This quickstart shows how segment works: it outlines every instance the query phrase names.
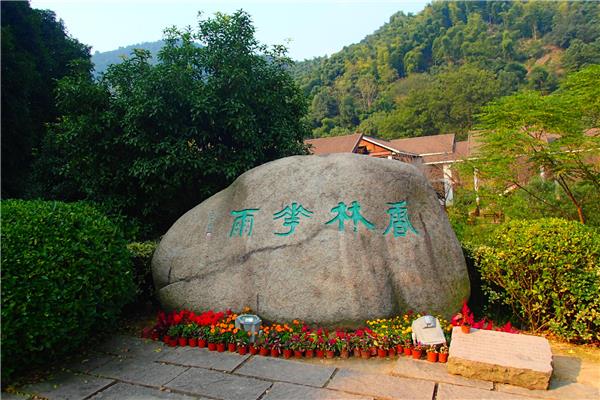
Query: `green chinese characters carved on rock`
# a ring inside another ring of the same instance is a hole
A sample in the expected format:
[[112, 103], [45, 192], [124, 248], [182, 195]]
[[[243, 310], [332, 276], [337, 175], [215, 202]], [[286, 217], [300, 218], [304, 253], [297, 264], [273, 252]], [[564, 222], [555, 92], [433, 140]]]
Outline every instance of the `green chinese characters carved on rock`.
[[407, 201], [399, 201], [401, 202], [390, 203], [386, 203], [391, 207], [386, 211], [390, 216], [390, 221], [387, 228], [383, 234], [383, 235], [387, 235], [391, 230], [394, 237], [405, 237], [409, 230], [418, 235], [418, 233], [411, 223], [408, 214]]
[[246, 209], [238, 210], [231, 211], [231, 215], [235, 217], [228, 237], [237, 236], [243, 236], [244, 232], [247, 231], [247, 236], [251, 236], [254, 222], [254, 213], [261, 209], [255, 208]]
[[327, 225], [335, 223], [337, 220], [338, 226], [338, 230], [341, 232], [345, 231], [345, 222], [351, 220], [353, 223], [353, 231], [357, 233], [358, 225], [360, 223], [365, 225], [369, 230], [375, 230], [375, 225], [370, 222], [361, 215], [360, 211], [361, 207], [358, 201], [353, 201], [349, 209], [344, 202], [339, 202], [337, 206], [331, 209], [331, 213], [338, 213], [335, 217], [329, 221], [325, 223]]
[[281, 233], [275, 232], [276, 235], [281, 236], [288, 236], [294, 233], [296, 226], [299, 224], [301, 216], [309, 218], [312, 216], [313, 212], [306, 209], [301, 205], [295, 202], [291, 203], [293, 204], [287, 206], [280, 211], [274, 214], [274, 220], [284, 218], [283, 225], [290, 228], [287, 232]]

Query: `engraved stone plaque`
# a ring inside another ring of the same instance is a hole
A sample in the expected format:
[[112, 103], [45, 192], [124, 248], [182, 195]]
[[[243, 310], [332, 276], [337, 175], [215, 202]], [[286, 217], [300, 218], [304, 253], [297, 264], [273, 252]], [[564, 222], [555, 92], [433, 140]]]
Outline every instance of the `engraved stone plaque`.
[[449, 351], [448, 372], [472, 378], [504, 383], [534, 389], [547, 389], [553, 369], [552, 364], [552, 355], [549, 343], [546, 338], [521, 334], [513, 334], [489, 330], [471, 329], [471, 333], [462, 333], [460, 327], [454, 327]]

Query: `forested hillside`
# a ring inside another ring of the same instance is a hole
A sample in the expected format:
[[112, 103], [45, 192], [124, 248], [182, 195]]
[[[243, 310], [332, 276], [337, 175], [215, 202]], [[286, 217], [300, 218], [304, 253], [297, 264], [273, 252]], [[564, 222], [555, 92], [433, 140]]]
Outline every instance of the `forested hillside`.
[[357, 130], [385, 138], [393, 138], [453, 132], [463, 134], [474, 127], [474, 117], [482, 105], [493, 99], [527, 88], [547, 93], [556, 89], [561, 78], [568, 72], [578, 70], [584, 65], [600, 63], [600, 2], [533, 2], [434, 2], [417, 15], [407, 15], [401, 12], [392, 16], [389, 22], [357, 44], [350, 45], [334, 55], [297, 63], [293, 70], [294, 76], [310, 99], [310, 119], [315, 137], [346, 134]]
[[121, 47], [115, 50], [103, 52], [96, 51], [92, 56], [91, 60], [94, 65], [94, 72], [97, 77], [102, 73], [105, 72], [109, 65], [121, 63], [124, 59], [130, 57], [135, 49], [141, 49], [149, 51], [151, 55], [151, 59], [152, 63], [156, 63], [158, 53], [166, 43], [162, 40], [151, 42], [147, 42]]

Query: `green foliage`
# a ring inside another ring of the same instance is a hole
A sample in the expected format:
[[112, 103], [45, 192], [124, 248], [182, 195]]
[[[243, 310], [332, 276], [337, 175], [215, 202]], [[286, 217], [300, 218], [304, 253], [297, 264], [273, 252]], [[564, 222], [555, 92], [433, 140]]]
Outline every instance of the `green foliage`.
[[29, 178], [30, 168], [44, 134], [44, 124], [54, 121], [57, 115], [54, 99], [54, 92], [57, 80], [77, 69], [90, 72], [89, 48], [68, 36], [62, 21], [58, 21], [54, 13], [48, 10], [33, 10], [27, 1], [14, 2], [1, 2], [2, 50], [1, 72], [2, 124], [2, 171], [1, 188], [3, 197], [22, 197], [28, 194], [30, 183]]
[[[571, 69], [594, 63], [598, 55], [593, 52], [600, 37], [600, 5], [596, 2], [502, 2], [441, 1], [433, 2], [417, 15], [395, 13], [385, 25], [359, 43], [348, 46], [329, 57], [322, 57], [302, 62], [293, 67], [293, 73], [306, 94], [313, 98], [327, 92], [327, 104], [342, 105], [342, 99], [354, 98], [355, 109], [354, 120], [342, 116], [342, 108], [329, 107], [323, 114], [322, 101], [313, 102], [311, 108], [314, 134], [326, 134], [339, 125], [351, 132], [358, 126], [384, 138], [464, 131], [471, 128], [472, 109], [477, 110], [481, 104], [477, 98], [473, 104], [459, 96], [455, 105], [450, 104], [458, 92], [447, 93], [444, 86], [433, 86], [430, 92], [415, 92], [409, 104], [391, 94], [398, 83], [416, 74], [434, 76], [468, 65], [492, 75], [492, 90], [484, 90], [481, 98], [494, 98], [514, 92], [526, 86], [549, 93], [556, 88], [562, 71], [560, 62], [551, 65], [535, 66], [539, 59], [567, 49], [564, 63]], [[481, 90], [481, 80], [463, 80], [460, 87], [471, 98]], [[325, 117], [336, 125], [323, 131]], [[431, 100], [442, 105], [427, 106]], [[419, 113], [411, 119], [414, 111]], [[530, 69], [529, 78], [524, 79]]]
[[135, 292], [132, 277], [130, 256], [119, 230], [109, 219], [87, 204], [34, 201], [10, 200], [1, 202], [2, 224], [1, 234], [2, 262], [2, 376], [6, 379], [15, 372], [20, 372], [33, 365], [54, 361], [78, 348], [89, 336], [113, 325], [123, 305], [127, 303]]
[[535, 331], [549, 331], [566, 340], [588, 342], [600, 342], [600, 235], [598, 231], [575, 222], [558, 219], [540, 219], [531, 221], [511, 221], [497, 230], [487, 246], [480, 247], [475, 254], [485, 290], [491, 300], [509, 305], [527, 327]]
[[[569, 76], [558, 91], [546, 97], [537, 92], [522, 92], [499, 99], [486, 106], [480, 116], [479, 159], [464, 164], [469, 168], [476, 168], [485, 180], [486, 189], [501, 195], [515, 189], [526, 191], [533, 200], [552, 206], [535, 192], [528, 190], [527, 186], [530, 176], [543, 172], [546, 178], [556, 183], [562, 192], [570, 201], [581, 223], [586, 221], [585, 199], [581, 196], [591, 190], [592, 198], [597, 198], [600, 191], [600, 166], [594, 159], [600, 147], [600, 136], [585, 134], [585, 129], [598, 120], [598, 112], [600, 89], [600, 66], [592, 66]], [[589, 190], [577, 192], [575, 185], [588, 186]]]
[[378, 136], [389, 139], [407, 136], [436, 134], [446, 132], [464, 133], [473, 128], [475, 115], [485, 103], [499, 95], [501, 90], [499, 83], [494, 74], [471, 65], [466, 65], [457, 69], [437, 74], [431, 80], [417, 88], [410, 90], [405, 98], [397, 101], [398, 107], [397, 111], [379, 113], [372, 116]]
[[81, 198], [93, 200], [137, 220], [157, 231], [165, 230], [181, 215], [204, 199], [225, 187], [246, 170], [275, 159], [304, 152], [302, 140], [308, 132], [302, 118], [306, 115], [306, 100], [288, 73], [290, 62], [281, 46], [269, 48], [258, 43], [248, 14], [240, 11], [232, 15], [217, 14], [214, 18], [199, 20], [198, 31], [169, 29], [165, 32], [165, 45], [159, 54], [157, 64], [151, 64], [149, 52], [138, 50], [121, 64], [111, 66], [97, 83], [84, 76], [73, 76], [59, 81], [58, 105], [62, 113], [59, 122], [52, 125], [38, 169], [41, 182], [45, 182], [44, 195], [56, 198]]
[[137, 285], [137, 303], [139, 304], [154, 300], [155, 289], [152, 276], [151, 263], [153, 255], [158, 243], [154, 241], [147, 241], [145, 242], [135, 242], [127, 244], [127, 248], [131, 254], [134, 267], [134, 280]]

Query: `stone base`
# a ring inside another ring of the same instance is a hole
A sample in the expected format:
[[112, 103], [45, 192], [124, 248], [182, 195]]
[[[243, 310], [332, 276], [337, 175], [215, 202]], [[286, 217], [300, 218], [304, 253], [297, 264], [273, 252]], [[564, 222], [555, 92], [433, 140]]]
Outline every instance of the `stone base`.
[[460, 326], [453, 329], [447, 367], [449, 373], [460, 375], [470, 378], [499, 382], [532, 389], [547, 389], [552, 372], [552, 355], [549, 343], [545, 338], [527, 335], [506, 333], [494, 331], [471, 329], [471, 333], [467, 334], [462, 333]]

